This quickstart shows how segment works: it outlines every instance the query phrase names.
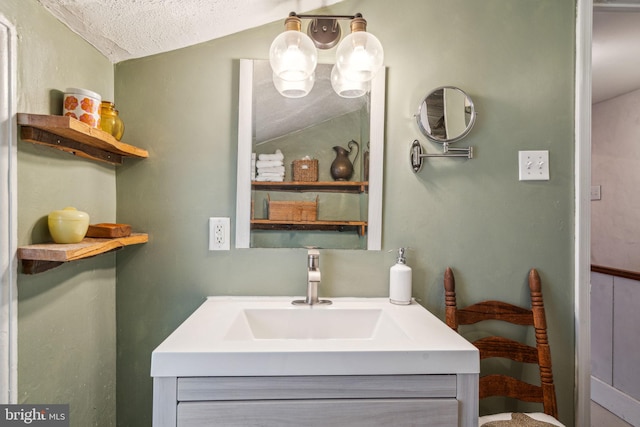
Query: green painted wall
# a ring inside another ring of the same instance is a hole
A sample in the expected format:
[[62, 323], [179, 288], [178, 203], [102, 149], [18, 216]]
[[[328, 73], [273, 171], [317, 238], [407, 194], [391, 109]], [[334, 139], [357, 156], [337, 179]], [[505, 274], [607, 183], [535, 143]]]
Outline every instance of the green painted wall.
[[[70, 403], [71, 427], [115, 425], [115, 254], [69, 264], [38, 275], [18, 275], [18, 403]], [[95, 49], [60, 23], [35, 0], [9, 0], [0, 2], [0, 13], [15, 26], [17, 33], [17, 81], [18, 111], [42, 114], [61, 114], [62, 91], [69, 87], [82, 87], [94, 90], [107, 99], [113, 96], [114, 66]], [[115, 221], [116, 184], [114, 167], [95, 163], [44, 147], [18, 141], [18, 245], [49, 241], [46, 217], [50, 211], [71, 205], [89, 213], [93, 222]]]
[[[388, 251], [403, 245], [412, 248], [407, 259], [414, 271], [413, 294], [431, 311], [443, 316], [442, 274], [448, 265], [455, 269], [461, 302], [474, 302], [489, 296], [527, 305], [526, 277], [531, 266], [539, 269], [543, 281], [561, 420], [568, 425], [573, 425], [574, 350], [573, 293], [574, 107], [573, 103], [575, 6], [574, 1], [450, 0], [348, 1], [326, 10], [332, 13], [362, 12], [385, 48], [387, 75], [386, 128], [384, 174], [383, 248], [382, 252], [322, 250], [322, 296], [387, 296], [388, 269], [395, 259]], [[149, 149], [150, 159], [117, 169], [118, 218], [150, 233], [150, 243], [117, 254], [118, 425], [150, 426], [152, 385], [149, 373], [151, 351], [210, 295], [299, 295], [305, 292], [305, 251], [300, 249], [257, 249], [208, 252], [208, 216], [235, 216], [238, 58], [266, 58], [271, 40], [283, 29], [281, 21], [218, 40], [156, 56], [123, 62], [116, 66], [116, 101], [127, 126], [124, 139]], [[478, 113], [477, 125], [462, 144], [476, 147], [475, 160], [431, 159], [417, 176], [411, 171], [408, 159], [410, 143], [418, 137], [430, 153], [441, 149], [422, 137], [413, 118], [420, 100], [433, 88], [443, 85], [458, 85], [473, 97]], [[547, 182], [518, 182], [517, 151], [532, 149], [550, 151], [551, 180]]]

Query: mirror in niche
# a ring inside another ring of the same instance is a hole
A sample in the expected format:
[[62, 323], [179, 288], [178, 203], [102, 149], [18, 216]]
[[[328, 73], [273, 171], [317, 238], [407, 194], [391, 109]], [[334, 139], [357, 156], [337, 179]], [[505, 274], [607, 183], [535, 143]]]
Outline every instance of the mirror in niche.
[[[332, 65], [319, 64], [316, 70], [316, 80], [313, 88], [307, 96], [300, 98], [285, 98], [274, 88], [269, 60], [240, 60], [239, 87], [237, 206], [236, 211], [236, 248], [289, 248], [313, 246], [323, 248], [380, 250], [381, 243], [382, 185], [385, 69], [381, 70], [371, 83], [371, 92], [359, 98], [342, 98], [332, 90], [330, 79]], [[357, 141], [361, 152], [356, 158], [354, 149], [350, 157], [354, 172], [347, 181], [334, 181], [331, 175], [331, 165], [336, 156], [336, 147], [348, 148], [351, 141]], [[300, 182], [300, 165], [313, 167], [314, 162], [297, 162], [297, 181], [293, 181], [293, 160], [317, 159], [317, 182], [312, 174], [304, 177], [304, 182]], [[279, 152], [272, 160], [281, 163], [268, 165], [277, 168], [265, 173], [263, 168], [257, 169], [252, 162], [252, 153], [263, 167], [259, 154], [271, 156]], [[279, 176], [277, 171], [284, 169], [284, 176]]]
[[449, 143], [457, 141], [465, 137], [470, 131], [474, 124], [476, 115], [474, 105], [470, 97], [463, 91], [457, 87], [445, 86], [436, 89], [429, 93], [420, 104], [418, 113], [416, 117], [421, 132], [430, 139], [436, 142], [443, 143]]

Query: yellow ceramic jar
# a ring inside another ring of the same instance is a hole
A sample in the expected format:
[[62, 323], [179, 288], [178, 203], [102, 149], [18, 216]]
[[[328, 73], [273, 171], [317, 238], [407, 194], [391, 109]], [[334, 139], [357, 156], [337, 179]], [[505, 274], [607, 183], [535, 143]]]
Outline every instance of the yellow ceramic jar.
[[115, 104], [111, 102], [107, 101], [101, 101], [101, 129], [115, 137], [118, 141], [121, 139], [124, 132], [124, 124], [118, 114], [118, 110], [115, 109]]
[[72, 243], [78, 243], [82, 241], [87, 232], [89, 224], [89, 214], [79, 211], [73, 207], [67, 207], [62, 210], [52, 211], [48, 217], [48, 225], [50, 233], [55, 243], [61, 243], [65, 244]]

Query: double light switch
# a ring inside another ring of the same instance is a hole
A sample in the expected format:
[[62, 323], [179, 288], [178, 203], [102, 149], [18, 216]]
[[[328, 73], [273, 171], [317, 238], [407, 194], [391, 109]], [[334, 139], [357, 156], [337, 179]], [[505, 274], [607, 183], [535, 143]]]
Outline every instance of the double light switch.
[[549, 153], [546, 149], [542, 151], [519, 151], [519, 181], [532, 180], [549, 180]]

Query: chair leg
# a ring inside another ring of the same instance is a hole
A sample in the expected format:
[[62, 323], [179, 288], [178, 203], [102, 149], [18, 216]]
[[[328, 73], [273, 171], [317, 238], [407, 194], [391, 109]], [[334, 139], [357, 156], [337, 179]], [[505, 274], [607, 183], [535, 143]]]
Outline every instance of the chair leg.
[[458, 331], [457, 310], [457, 306], [455, 288], [455, 279], [451, 268], [447, 266], [444, 276], [445, 298], [445, 321], [447, 325], [457, 332]]
[[536, 344], [538, 352], [541, 385], [543, 390], [543, 396], [544, 400], [543, 404], [545, 413], [557, 419], [557, 405], [554, 385], [553, 380], [551, 354], [548, 341], [546, 319], [541, 287], [541, 281], [538, 273], [535, 269], [531, 269], [529, 276], [529, 285], [530, 289]]

